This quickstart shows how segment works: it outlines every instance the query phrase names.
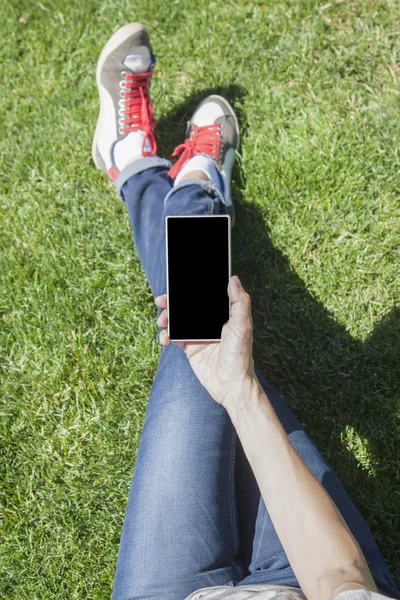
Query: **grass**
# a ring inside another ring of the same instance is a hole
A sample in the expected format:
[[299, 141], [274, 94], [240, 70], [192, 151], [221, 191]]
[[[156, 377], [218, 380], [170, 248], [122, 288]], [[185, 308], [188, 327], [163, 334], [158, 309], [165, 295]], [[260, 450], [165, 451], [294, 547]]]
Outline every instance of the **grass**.
[[237, 222], [234, 232], [234, 268], [254, 298], [255, 354], [259, 368], [279, 389], [333, 465], [370, 526], [395, 578], [400, 582], [400, 432], [399, 211], [400, 5], [394, 0], [305, 1], [157, 1], [65, 0], [19, 1], [2, 6], [0, 88], [2, 181], [0, 187], [2, 261], [0, 266], [1, 348], [1, 494], [0, 597], [9, 600], [103, 599], [109, 597], [122, 521], [147, 398], [159, 355], [152, 297], [132, 242], [125, 208], [90, 160], [91, 137], [98, 111], [94, 75], [97, 56], [110, 34], [127, 21], [141, 21], [149, 28], [158, 62], [152, 89], [162, 153], [168, 155], [185, 130], [185, 122], [198, 98], [211, 89], [224, 92], [234, 104], [241, 121], [242, 143], [234, 176]]

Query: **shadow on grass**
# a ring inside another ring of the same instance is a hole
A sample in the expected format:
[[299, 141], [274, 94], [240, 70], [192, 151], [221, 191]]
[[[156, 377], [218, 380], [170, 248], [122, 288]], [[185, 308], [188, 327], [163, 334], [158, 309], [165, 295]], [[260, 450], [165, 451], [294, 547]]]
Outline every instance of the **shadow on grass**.
[[[236, 221], [232, 236], [233, 256], [233, 272], [239, 275], [247, 291], [251, 294], [254, 326], [254, 354], [257, 367], [284, 397], [315, 442], [330, 462], [361, 513], [367, 521], [394, 577], [400, 581], [400, 570], [398, 565], [400, 520], [400, 476], [399, 467], [400, 445], [400, 427], [396, 407], [400, 384], [400, 311], [394, 310], [377, 326], [370, 337], [364, 342], [353, 339], [341, 324], [337, 323], [319, 301], [312, 296], [299, 276], [293, 272], [287, 258], [273, 246], [265, 220], [265, 207], [246, 201], [241, 192], [246, 186], [238, 163], [233, 174], [233, 193], [236, 209]], [[157, 130], [161, 156], [169, 156], [176, 145], [182, 141], [188, 120], [197, 104], [207, 95], [215, 93], [225, 96], [234, 106], [240, 122], [242, 137], [246, 127], [245, 116], [239, 108], [246, 91], [237, 86], [200, 90], [160, 121]], [[357, 448], [357, 437], [366, 440], [370, 464], [360, 464], [340, 439], [345, 431]]]

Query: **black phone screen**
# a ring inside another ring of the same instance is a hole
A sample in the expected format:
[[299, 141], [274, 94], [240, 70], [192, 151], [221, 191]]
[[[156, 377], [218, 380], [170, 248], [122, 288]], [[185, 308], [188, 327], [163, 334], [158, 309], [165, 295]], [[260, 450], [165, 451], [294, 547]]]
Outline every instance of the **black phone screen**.
[[211, 216], [166, 217], [167, 286], [168, 297], [169, 333], [171, 340], [220, 340], [223, 325], [229, 320], [229, 309], [230, 305], [227, 290], [230, 274], [230, 235], [231, 227], [229, 215], [209, 215]]

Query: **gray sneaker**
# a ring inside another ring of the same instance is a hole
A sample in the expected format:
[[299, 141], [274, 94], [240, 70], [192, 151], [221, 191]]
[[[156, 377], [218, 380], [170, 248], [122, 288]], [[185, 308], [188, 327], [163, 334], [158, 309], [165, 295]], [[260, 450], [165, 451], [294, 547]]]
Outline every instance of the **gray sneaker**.
[[[149, 88], [155, 61], [147, 31], [141, 24], [131, 23], [122, 27], [112, 35], [102, 50], [97, 64], [96, 77], [100, 101], [100, 110], [92, 146], [92, 155], [95, 165], [113, 181], [118, 177], [123, 159], [118, 160], [118, 155], [125, 156], [130, 152], [139, 155], [132, 158], [156, 155], [157, 148], [154, 136], [155, 123], [151, 104]], [[133, 132], [137, 132], [135, 136], [126, 137]]]
[[199, 104], [187, 126], [186, 138], [184, 142], [176, 147], [172, 156], [180, 155], [177, 161], [168, 172], [169, 176], [174, 179], [182, 168], [191, 157], [197, 154], [201, 154], [207, 156], [213, 160], [218, 170], [221, 180], [221, 186], [227, 212], [232, 216], [232, 226], [235, 218], [235, 213], [230, 191], [231, 185], [231, 175], [236, 152], [239, 146], [239, 127], [237, 118], [231, 105], [226, 99], [218, 95], [210, 95]]

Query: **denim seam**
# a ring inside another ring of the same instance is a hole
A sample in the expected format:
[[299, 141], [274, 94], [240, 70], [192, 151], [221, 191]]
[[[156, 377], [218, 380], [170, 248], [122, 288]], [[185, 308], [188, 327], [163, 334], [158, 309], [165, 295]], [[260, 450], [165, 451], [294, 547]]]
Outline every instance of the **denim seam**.
[[236, 527], [235, 519], [234, 502], [234, 476], [236, 441], [236, 432], [234, 427], [232, 425], [231, 453], [230, 459], [229, 480], [229, 502], [230, 508], [231, 524], [233, 539], [234, 548], [232, 557], [230, 558], [230, 562], [233, 568], [236, 568], [242, 578], [244, 574], [241, 566], [235, 562], [234, 557], [237, 552], [239, 547], [238, 538], [238, 533]]

